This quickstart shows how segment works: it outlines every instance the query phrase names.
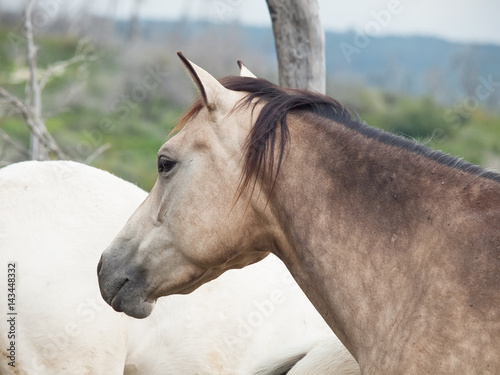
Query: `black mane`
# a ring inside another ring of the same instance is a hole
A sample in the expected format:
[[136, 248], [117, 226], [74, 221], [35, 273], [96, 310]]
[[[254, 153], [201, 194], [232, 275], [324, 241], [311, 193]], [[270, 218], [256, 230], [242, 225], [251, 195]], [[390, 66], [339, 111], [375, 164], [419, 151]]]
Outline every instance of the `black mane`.
[[[420, 144], [412, 140], [368, 126], [360, 121], [358, 116], [334, 99], [318, 93], [300, 89], [282, 88], [264, 79], [235, 76], [231, 76], [220, 79], [221, 84], [231, 91], [249, 92], [239, 106], [263, 104], [263, 107], [248, 137], [246, 147], [247, 151], [241, 187], [249, 186], [252, 178], [256, 179], [262, 171], [271, 179], [271, 191], [274, 186], [275, 179], [279, 172], [288, 137], [287, 115], [289, 111], [302, 110], [308, 111], [326, 118], [343, 125], [367, 137], [392, 146], [400, 147], [430, 159], [438, 163], [481, 177], [500, 182], [500, 174], [486, 170], [478, 166]], [[201, 100], [197, 100], [181, 121], [180, 127], [203, 107]], [[280, 137], [278, 158], [275, 169], [274, 153], [278, 129]]]

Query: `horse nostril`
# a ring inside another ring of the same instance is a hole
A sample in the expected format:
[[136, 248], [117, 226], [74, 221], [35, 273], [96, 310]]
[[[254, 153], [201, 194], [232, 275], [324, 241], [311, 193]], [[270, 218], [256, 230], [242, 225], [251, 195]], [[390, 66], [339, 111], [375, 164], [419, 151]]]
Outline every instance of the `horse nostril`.
[[97, 268], [97, 273], [99, 276], [102, 266], [102, 255], [98, 263]]

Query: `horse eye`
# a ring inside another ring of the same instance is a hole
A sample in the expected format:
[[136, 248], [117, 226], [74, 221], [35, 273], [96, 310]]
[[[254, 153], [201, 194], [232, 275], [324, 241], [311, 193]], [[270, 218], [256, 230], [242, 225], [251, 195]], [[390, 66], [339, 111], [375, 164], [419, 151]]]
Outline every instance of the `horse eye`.
[[161, 173], [166, 173], [172, 170], [176, 164], [176, 162], [168, 159], [164, 157], [160, 157], [158, 160], [158, 172]]

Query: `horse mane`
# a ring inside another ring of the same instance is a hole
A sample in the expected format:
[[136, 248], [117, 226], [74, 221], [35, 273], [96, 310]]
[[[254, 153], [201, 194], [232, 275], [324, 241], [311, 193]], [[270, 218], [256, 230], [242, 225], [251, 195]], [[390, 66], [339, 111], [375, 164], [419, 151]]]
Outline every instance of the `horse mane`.
[[[289, 135], [287, 120], [287, 116], [290, 111], [296, 111], [300, 110], [310, 112], [345, 126], [367, 137], [389, 145], [403, 148], [446, 166], [460, 170], [481, 177], [500, 182], [500, 174], [487, 170], [458, 158], [437, 150], [433, 150], [426, 146], [404, 137], [386, 132], [380, 129], [368, 126], [352, 111], [334, 99], [322, 94], [305, 90], [280, 87], [266, 79], [236, 76], [228, 76], [219, 80], [221, 84], [229, 90], [247, 92], [246, 96], [234, 109], [252, 105], [252, 110], [259, 104], [264, 104], [249, 134], [245, 144], [246, 153], [240, 187], [241, 191], [250, 185], [253, 179], [253, 189], [259, 175], [268, 178], [269, 186], [272, 193], [280, 169]], [[178, 131], [204, 107], [203, 101], [199, 97], [181, 118], [174, 131]], [[275, 146], [279, 133], [279, 152], [277, 156], [277, 161], [274, 160]]]

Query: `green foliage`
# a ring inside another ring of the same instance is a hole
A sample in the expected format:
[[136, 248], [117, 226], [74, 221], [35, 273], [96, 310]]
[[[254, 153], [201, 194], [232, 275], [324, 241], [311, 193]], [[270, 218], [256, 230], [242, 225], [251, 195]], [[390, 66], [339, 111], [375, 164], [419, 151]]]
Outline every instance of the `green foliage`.
[[[438, 104], [430, 97], [415, 98], [372, 90], [360, 89], [354, 93], [350, 92], [346, 97], [346, 104], [358, 112], [362, 120], [373, 126], [426, 143], [429, 147], [441, 150], [453, 155], [461, 157], [473, 163], [487, 166], [491, 166], [491, 160], [499, 160], [500, 150], [500, 113], [492, 111], [488, 112], [480, 109], [464, 114], [455, 112], [456, 106], [446, 107]], [[497, 163], [496, 168], [500, 167]]]
[[449, 135], [452, 131], [452, 126], [444, 120], [445, 109], [437, 104], [429, 97], [418, 98], [398, 97], [393, 94], [387, 93], [381, 93], [381, 105], [373, 106], [365, 104], [364, 111], [360, 113], [365, 121], [370, 125], [380, 127], [385, 130], [411, 138], [418, 139], [426, 139], [432, 137], [438, 128], [440, 134]]
[[78, 44], [78, 39], [75, 38], [63, 37], [57, 35], [53, 36], [45, 37], [42, 39], [38, 39], [37, 43], [39, 47], [38, 58], [38, 65], [42, 67], [50, 65], [57, 61], [66, 60], [74, 56], [77, 44]]
[[500, 114], [495, 112], [486, 112], [481, 110], [477, 110], [471, 114], [470, 118], [463, 124], [454, 124], [453, 131], [450, 135], [431, 140], [430, 147], [441, 149], [451, 154], [460, 156], [473, 163], [488, 166], [486, 167], [494, 166], [499, 169], [500, 165], [491, 164], [491, 159], [498, 159], [500, 152]]
[[1, 66], [0, 75], [0, 80], [2, 75], [10, 73], [14, 67], [14, 63], [11, 56], [10, 44], [7, 42], [2, 42], [8, 40], [8, 32], [0, 30], [0, 40], [3, 40], [0, 44], [0, 68]]
[[79, 107], [47, 121], [47, 127], [64, 147], [65, 152], [76, 160], [86, 161], [99, 148], [109, 145], [108, 149], [92, 160], [91, 165], [108, 170], [125, 179], [135, 183], [147, 190], [152, 187], [156, 179], [156, 152], [166, 140], [168, 134], [175, 124], [175, 120], [181, 112], [173, 109], [167, 110], [158, 122], [145, 119], [141, 110], [131, 111], [129, 116], [120, 117], [116, 115]]

